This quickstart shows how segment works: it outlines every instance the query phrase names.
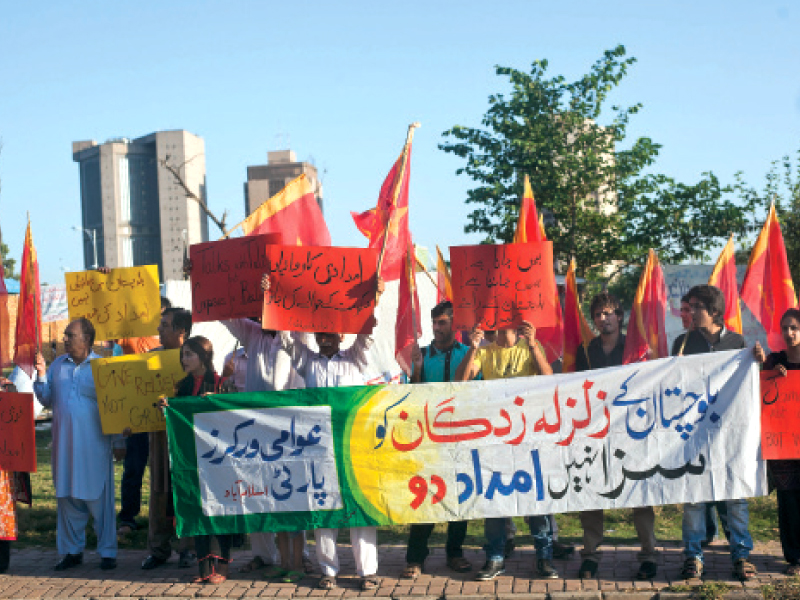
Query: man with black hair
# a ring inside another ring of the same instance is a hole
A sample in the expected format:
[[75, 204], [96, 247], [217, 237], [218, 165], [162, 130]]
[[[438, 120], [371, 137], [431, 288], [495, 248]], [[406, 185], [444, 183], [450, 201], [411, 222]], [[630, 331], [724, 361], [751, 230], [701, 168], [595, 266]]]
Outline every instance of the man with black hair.
[[[452, 327], [453, 315], [453, 304], [449, 301], [443, 301], [431, 310], [432, 326], [434, 338], [431, 344], [421, 349], [415, 344], [412, 351], [412, 366], [411, 383], [448, 382], [456, 380], [456, 371], [462, 360], [468, 351], [468, 347], [457, 341]], [[434, 529], [434, 524], [411, 524], [406, 555], [407, 566], [400, 576], [407, 579], [415, 579], [422, 574], [425, 559], [429, 554], [428, 540]], [[446, 555], [448, 567], [456, 572], [469, 572], [473, 566], [463, 557], [463, 544], [466, 536], [468, 521], [449, 521], [447, 527]]]
[[[602, 292], [593, 298], [590, 309], [593, 322], [599, 335], [590, 341], [587, 347], [581, 346], [576, 357], [576, 372], [622, 365], [625, 343], [625, 335], [621, 333], [624, 314], [619, 302], [614, 296], [606, 292]], [[656, 542], [654, 530], [655, 514], [652, 507], [634, 507], [633, 512], [633, 521], [641, 547], [638, 557], [640, 566], [636, 576], [641, 580], [652, 579], [657, 575], [656, 550]], [[582, 564], [579, 569], [579, 578], [595, 578], [601, 554], [597, 550], [603, 539], [604, 510], [598, 509], [579, 512], [579, 516], [583, 530]]]
[[[727, 330], [724, 325], [725, 299], [721, 290], [711, 285], [699, 285], [690, 289], [686, 297], [693, 314], [693, 328], [677, 338], [673, 344], [672, 353], [679, 356], [746, 348], [743, 335]], [[757, 572], [755, 566], [747, 560], [753, 548], [753, 542], [748, 530], [749, 514], [747, 499], [725, 500], [727, 511], [727, 523], [730, 534], [730, 544], [731, 558], [734, 564], [734, 575], [741, 580], [752, 579]], [[706, 503], [685, 503], [683, 521], [684, 565], [680, 576], [685, 579], [698, 578], [703, 574], [703, 553], [701, 545], [706, 535]]]
[[56, 358], [48, 369], [41, 353], [37, 353], [35, 367], [37, 374], [34, 391], [43, 406], [53, 408], [52, 472], [57, 502], [57, 548], [61, 559], [55, 567], [58, 572], [82, 564], [86, 541], [85, 531], [90, 515], [94, 518], [94, 528], [98, 538], [97, 551], [101, 558], [100, 569], [107, 570], [116, 568], [117, 545], [114, 506], [115, 491], [112, 446], [112, 436], [103, 435], [95, 386], [90, 361], [100, 356], [92, 351], [96, 329], [85, 317], [71, 322], [65, 330], [63, 339], [66, 353]]

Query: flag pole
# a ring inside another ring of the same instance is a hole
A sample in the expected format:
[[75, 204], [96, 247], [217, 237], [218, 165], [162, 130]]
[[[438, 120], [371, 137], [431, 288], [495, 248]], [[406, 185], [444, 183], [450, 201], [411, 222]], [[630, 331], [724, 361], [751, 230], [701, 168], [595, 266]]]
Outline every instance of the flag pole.
[[[32, 291], [34, 310], [34, 320], [35, 338], [34, 342], [35, 346], [35, 352], [37, 355], [41, 352], [40, 343], [40, 306], [37, 304], [35, 290], [28, 290]], [[31, 227], [29, 211], [26, 211], [27, 219], [27, 228], [30, 233], [30, 225]], [[29, 257], [28, 266], [29, 272], [31, 267], [31, 251], [29, 252]], [[31, 250], [33, 246], [32, 239], [32, 232], [31, 235]]]
[[401, 169], [396, 175], [393, 188], [392, 205], [392, 209], [386, 223], [382, 245], [377, 267], [377, 272], [380, 274], [381, 269], [384, 258], [386, 246], [388, 238], [388, 232], [391, 222], [394, 217], [398, 198], [407, 167], [408, 157], [408, 151], [413, 139], [415, 129], [421, 126], [419, 122], [414, 122], [408, 126], [407, 138], [403, 149]]
[[431, 274], [428, 270], [425, 264], [420, 260], [415, 251], [414, 256], [416, 264], [419, 265], [426, 274], [431, 282], [434, 286], [434, 287], [438, 288], [438, 284], [434, 280]]

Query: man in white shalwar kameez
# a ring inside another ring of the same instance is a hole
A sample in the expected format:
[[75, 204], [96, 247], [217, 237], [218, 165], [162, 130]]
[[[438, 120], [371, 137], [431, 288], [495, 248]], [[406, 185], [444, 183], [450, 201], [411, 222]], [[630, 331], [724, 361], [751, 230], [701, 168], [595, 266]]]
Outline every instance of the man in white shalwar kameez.
[[48, 370], [41, 354], [37, 355], [36, 366], [37, 376], [34, 386], [35, 394], [43, 406], [52, 408], [52, 470], [57, 502], [57, 549], [61, 559], [54, 569], [61, 571], [81, 564], [86, 541], [85, 531], [90, 515], [94, 517], [94, 526], [98, 540], [97, 551], [101, 558], [101, 568], [105, 570], [116, 568], [117, 545], [115, 520], [112, 436], [102, 434], [100, 415], [90, 361], [100, 357], [91, 350], [95, 335], [94, 327], [86, 318], [70, 322], [64, 333], [65, 354], [57, 357]]

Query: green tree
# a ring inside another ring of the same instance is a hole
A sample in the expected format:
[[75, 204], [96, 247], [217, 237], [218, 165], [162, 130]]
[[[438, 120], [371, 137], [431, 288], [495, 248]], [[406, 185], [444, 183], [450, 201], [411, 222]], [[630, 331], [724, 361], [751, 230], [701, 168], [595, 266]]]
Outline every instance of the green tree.
[[661, 146], [644, 136], [623, 147], [630, 118], [640, 111], [642, 105], [606, 107], [609, 94], [618, 86], [636, 59], [627, 56], [623, 45], [605, 52], [586, 75], [570, 83], [562, 76], [547, 77], [547, 60], [534, 61], [529, 74], [509, 67], [496, 67], [497, 75], [509, 78], [511, 95], [496, 94], [489, 97], [489, 107], [482, 120], [483, 129], [456, 125], [443, 134], [442, 150], [465, 159], [467, 163], [456, 171], [480, 184], [468, 192], [466, 202], [479, 206], [470, 213], [465, 232], [483, 232], [487, 243], [511, 241], [517, 221], [524, 173], [529, 175], [537, 206], [546, 215], [547, 234], [554, 244], [554, 255], [564, 266], [571, 257], [576, 259], [580, 276], [600, 280], [644, 263], [649, 248], [657, 249], [661, 261], [675, 263], [690, 259], [706, 259], [710, 250], [732, 232], [742, 233], [750, 230], [752, 207], [736, 204], [722, 197], [728, 192], [710, 172], [693, 185], [682, 184], [665, 175], [650, 173]]

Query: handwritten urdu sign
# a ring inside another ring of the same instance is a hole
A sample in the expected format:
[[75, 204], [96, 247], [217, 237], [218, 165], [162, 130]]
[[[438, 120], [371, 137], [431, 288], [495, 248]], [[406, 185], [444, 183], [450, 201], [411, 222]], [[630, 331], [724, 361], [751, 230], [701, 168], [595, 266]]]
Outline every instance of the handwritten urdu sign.
[[800, 371], [787, 371], [787, 376], [782, 376], [776, 371], [761, 371], [761, 410], [762, 456], [765, 460], [772, 459], [800, 459]]
[[175, 394], [175, 386], [185, 375], [180, 360], [180, 350], [176, 349], [141, 354], [95, 359], [90, 362], [95, 383], [103, 433], [107, 434], [119, 434], [126, 428], [130, 428], [133, 433], [165, 430], [164, 419], [160, 411], [152, 405], [163, 395], [170, 397]]
[[33, 405], [33, 394], [27, 393], [20, 393], [0, 392], [0, 470], [6, 471], [29, 472], [36, 472], [36, 454]]
[[355, 333], [368, 333], [372, 331], [376, 294], [377, 251], [373, 249], [297, 246], [270, 246], [267, 251], [271, 285], [264, 297], [262, 325], [265, 329], [316, 332]]
[[759, 457], [758, 376], [750, 349], [665, 359], [589, 372], [475, 382], [328, 388], [171, 399], [166, 416], [174, 486], [184, 492], [175, 498], [179, 536], [259, 530], [285, 531], [322, 527], [369, 526], [406, 523], [423, 523], [744, 498], [767, 494], [764, 462]]
[[517, 328], [524, 319], [531, 322], [535, 328], [554, 325], [556, 294], [551, 242], [518, 244], [465, 246], [450, 248], [455, 329], [467, 330], [477, 325], [486, 330]]
[[155, 336], [160, 318], [160, 298], [158, 268], [154, 265], [112, 269], [106, 274], [95, 271], [65, 273], [70, 321], [83, 317], [91, 321], [96, 330], [96, 341], [133, 337]]
[[192, 322], [200, 322], [261, 316], [264, 295], [261, 286], [261, 280], [267, 269], [267, 246], [280, 243], [283, 239], [280, 233], [263, 234], [191, 245], [190, 249], [192, 302]]

